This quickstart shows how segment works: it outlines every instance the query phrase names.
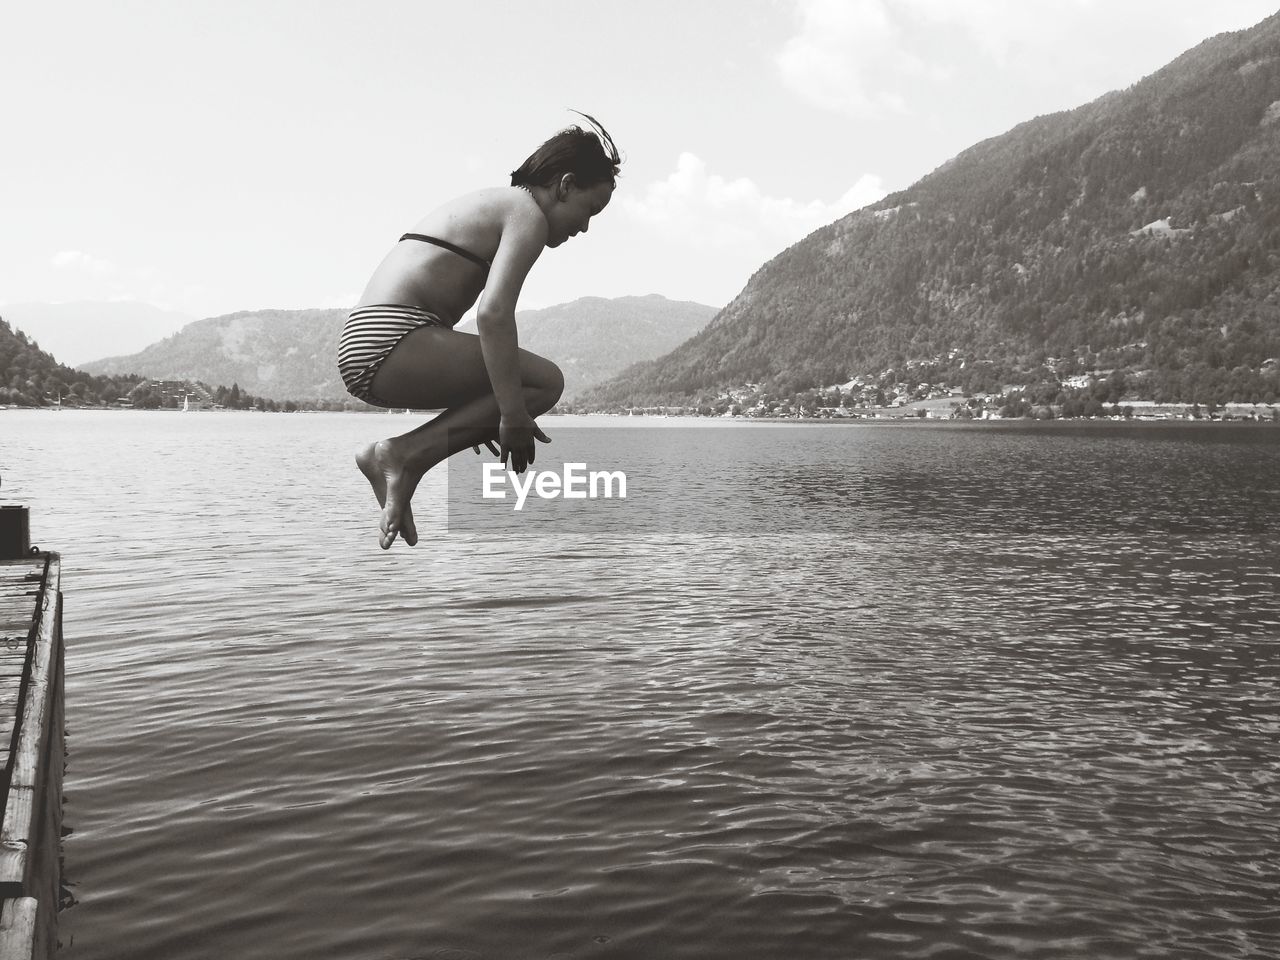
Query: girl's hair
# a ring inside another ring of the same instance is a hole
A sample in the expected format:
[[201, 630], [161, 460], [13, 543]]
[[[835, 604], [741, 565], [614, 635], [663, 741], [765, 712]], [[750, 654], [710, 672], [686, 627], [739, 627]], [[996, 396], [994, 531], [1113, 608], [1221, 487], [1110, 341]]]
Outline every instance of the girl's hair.
[[573, 174], [575, 183], [582, 188], [589, 188], [605, 181], [613, 182], [618, 173], [618, 168], [622, 160], [609, 134], [598, 121], [589, 115], [574, 111], [586, 119], [592, 127], [592, 131], [585, 131], [577, 125], [570, 126], [551, 137], [529, 156], [519, 168], [511, 173], [511, 186], [551, 186], [567, 173]]

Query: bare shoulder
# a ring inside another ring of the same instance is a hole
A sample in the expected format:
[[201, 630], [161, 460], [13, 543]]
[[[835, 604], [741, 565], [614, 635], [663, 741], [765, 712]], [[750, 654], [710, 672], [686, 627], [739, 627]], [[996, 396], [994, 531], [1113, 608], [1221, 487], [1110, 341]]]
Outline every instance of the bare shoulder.
[[545, 219], [532, 195], [519, 187], [495, 187], [478, 190], [459, 196], [433, 211], [420, 221], [417, 231], [450, 239], [484, 251], [491, 257], [504, 238], [545, 238], [547, 228]]
[[428, 214], [424, 221], [448, 220], [457, 223], [503, 223], [515, 217], [527, 215], [528, 211], [539, 212], [536, 203], [527, 191], [513, 187], [499, 187], [477, 190], [457, 197]]
[[499, 211], [504, 223], [525, 228], [532, 226], [546, 227], [545, 218], [537, 203], [527, 190], [517, 187], [504, 187], [480, 192], [488, 195], [495, 208]]
[[526, 246], [537, 252], [541, 251], [547, 239], [548, 227], [546, 219], [534, 198], [525, 190], [518, 187], [504, 187], [477, 193], [481, 203], [491, 204], [491, 215], [500, 225], [499, 248], [513, 245]]

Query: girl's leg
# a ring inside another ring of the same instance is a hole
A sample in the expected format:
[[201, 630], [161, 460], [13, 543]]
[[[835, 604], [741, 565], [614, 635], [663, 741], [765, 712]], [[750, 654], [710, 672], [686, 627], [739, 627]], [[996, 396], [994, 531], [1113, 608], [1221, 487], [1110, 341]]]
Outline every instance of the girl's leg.
[[[401, 532], [411, 546], [417, 538], [408, 503], [425, 472], [451, 455], [495, 437], [500, 416], [484, 364], [478, 336], [439, 328], [424, 327], [405, 336], [383, 364], [371, 386], [373, 393], [388, 405], [415, 408], [447, 408], [437, 417], [410, 432], [375, 443], [358, 453], [356, 460], [383, 506], [381, 546], [387, 550]], [[563, 391], [563, 376], [554, 363], [521, 349], [520, 362], [526, 409], [534, 418], [551, 409]]]

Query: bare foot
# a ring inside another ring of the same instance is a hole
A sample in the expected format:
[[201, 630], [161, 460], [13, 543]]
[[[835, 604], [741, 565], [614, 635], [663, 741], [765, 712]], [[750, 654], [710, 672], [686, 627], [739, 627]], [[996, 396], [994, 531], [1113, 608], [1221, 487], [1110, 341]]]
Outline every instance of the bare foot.
[[372, 487], [380, 507], [384, 507], [380, 523], [381, 535], [380, 544], [384, 550], [389, 549], [398, 534], [403, 536], [405, 543], [412, 547], [419, 541], [409, 501], [405, 494], [406, 478], [403, 464], [395, 458], [387, 441], [380, 441], [363, 448], [356, 456], [356, 463]]

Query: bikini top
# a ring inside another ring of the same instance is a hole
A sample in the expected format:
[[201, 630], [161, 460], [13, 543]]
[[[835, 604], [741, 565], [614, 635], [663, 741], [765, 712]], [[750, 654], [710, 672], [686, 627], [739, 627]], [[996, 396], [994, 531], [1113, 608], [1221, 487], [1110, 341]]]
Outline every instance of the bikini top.
[[442, 239], [426, 235], [414, 233], [406, 233], [399, 239], [404, 240], [414, 240], [431, 244], [448, 250], [480, 266], [487, 272], [491, 266], [490, 262], [467, 250]]

